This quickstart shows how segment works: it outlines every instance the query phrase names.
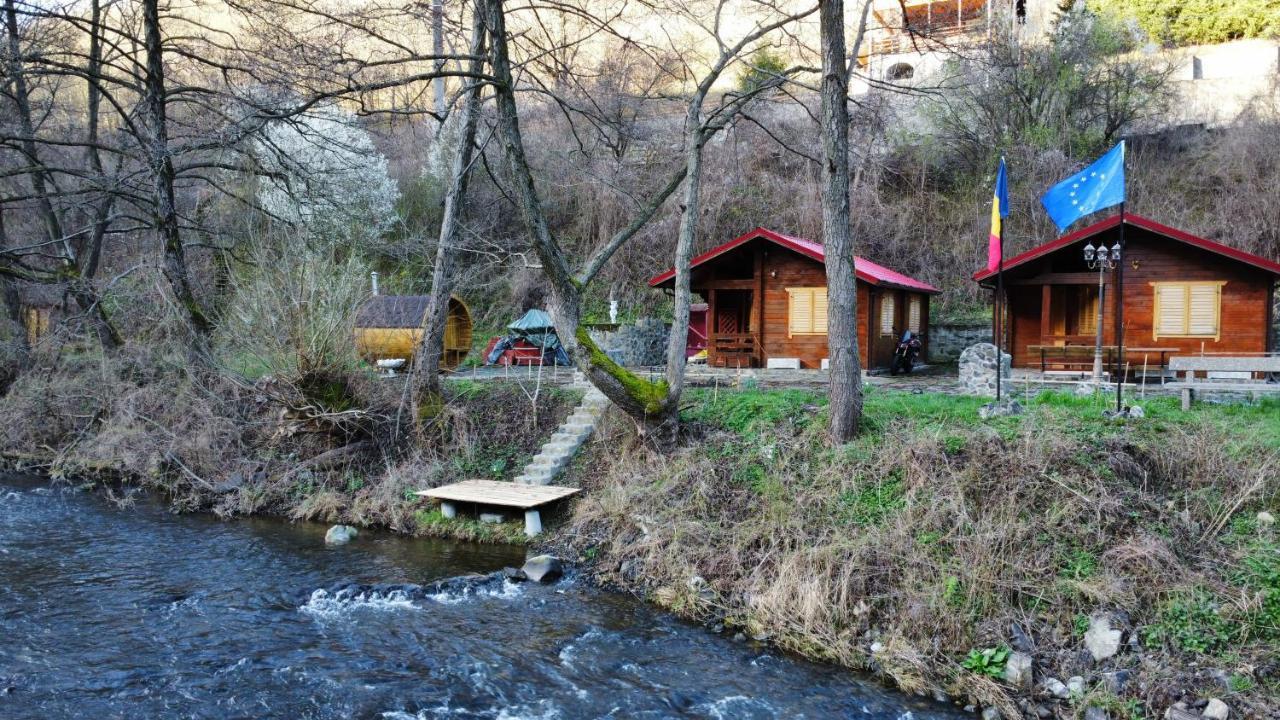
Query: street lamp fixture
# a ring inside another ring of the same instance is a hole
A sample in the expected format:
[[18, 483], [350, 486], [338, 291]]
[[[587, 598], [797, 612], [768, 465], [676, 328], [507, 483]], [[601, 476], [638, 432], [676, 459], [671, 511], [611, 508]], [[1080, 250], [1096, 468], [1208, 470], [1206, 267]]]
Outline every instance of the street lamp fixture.
[[1114, 269], [1119, 264], [1121, 257], [1121, 246], [1118, 241], [1110, 250], [1103, 242], [1096, 249], [1090, 241], [1083, 249], [1084, 260], [1090, 269], [1098, 271], [1098, 303], [1095, 315], [1096, 337], [1094, 358], [1092, 374], [1092, 381], [1095, 387], [1100, 387], [1102, 382], [1103, 364], [1102, 342], [1103, 338], [1102, 323], [1102, 312], [1104, 305], [1104, 295], [1105, 291], [1104, 278], [1105, 272]]

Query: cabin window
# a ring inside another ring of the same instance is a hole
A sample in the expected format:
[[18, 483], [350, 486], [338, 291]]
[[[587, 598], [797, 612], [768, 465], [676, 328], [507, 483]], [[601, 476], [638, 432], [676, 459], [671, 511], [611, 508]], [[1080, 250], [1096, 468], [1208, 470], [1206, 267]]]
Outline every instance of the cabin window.
[[894, 332], [896, 308], [895, 297], [893, 294], [887, 294], [882, 297], [881, 303], [880, 320], [880, 331], [882, 336], [891, 336], [895, 334]]
[[912, 295], [909, 302], [908, 319], [908, 330], [915, 334], [920, 334], [921, 330], [922, 302], [921, 298], [916, 295]]
[[827, 335], [828, 305], [827, 287], [810, 287], [808, 288], [786, 288], [789, 295], [788, 329], [789, 336], [804, 335]]
[[1221, 297], [1222, 288], [1225, 282], [1214, 281], [1210, 282], [1153, 282], [1154, 294], [1153, 337], [1157, 339], [1164, 337], [1212, 338], [1216, 340], [1220, 337]]

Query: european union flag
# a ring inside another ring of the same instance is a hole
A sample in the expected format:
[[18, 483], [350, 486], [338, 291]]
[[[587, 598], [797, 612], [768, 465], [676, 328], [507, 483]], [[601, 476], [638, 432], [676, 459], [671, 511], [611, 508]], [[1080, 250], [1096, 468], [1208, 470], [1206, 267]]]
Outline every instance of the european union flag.
[[1089, 166], [1049, 189], [1040, 200], [1061, 233], [1079, 218], [1099, 210], [1117, 205], [1125, 201], [1124, 161], [1125, 144], [1123, 139], [1118, 145]]

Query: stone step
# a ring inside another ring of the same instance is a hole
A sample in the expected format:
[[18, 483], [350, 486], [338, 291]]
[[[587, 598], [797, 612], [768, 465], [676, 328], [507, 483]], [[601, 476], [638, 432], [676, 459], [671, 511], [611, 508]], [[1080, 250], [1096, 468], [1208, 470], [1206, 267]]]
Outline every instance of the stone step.
[[553, 476], [545, 474], [531, 473], [527, 473], [516, 477], [514, 482], [521, 484], [532, 485], [548, 485], [552, 481]]
[[560, 429], [575, 432], [586, 432], [588, 433], [594, 429], [594, 423], [591, 422], [571, 421], [564, 422]]

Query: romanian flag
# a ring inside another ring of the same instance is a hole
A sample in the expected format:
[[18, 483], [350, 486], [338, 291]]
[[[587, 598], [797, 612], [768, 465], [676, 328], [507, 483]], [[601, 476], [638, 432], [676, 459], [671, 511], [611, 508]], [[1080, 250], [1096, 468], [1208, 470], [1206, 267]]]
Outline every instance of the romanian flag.
[[1007, 177], [1005, 161], [1002, 156], [1000, 163], [994, 194], [991, 213], [991, 227], [989, 239], [988, 258], [988, 270], [993, 271], [997, 270], [1001, 263], [1003, 254], [1002, 239], [1002, 218], [1008, 217], [1009, 205], [1007, 187]]

